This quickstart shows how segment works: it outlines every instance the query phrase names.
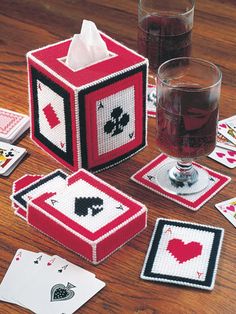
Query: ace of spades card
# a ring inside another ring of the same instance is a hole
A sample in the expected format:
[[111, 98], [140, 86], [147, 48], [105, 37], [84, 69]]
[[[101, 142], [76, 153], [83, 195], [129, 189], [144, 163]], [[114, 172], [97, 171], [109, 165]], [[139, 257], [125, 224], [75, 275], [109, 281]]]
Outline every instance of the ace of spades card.
[[104, 282], [96, 278], [95, 274], [84, 269], [56, 255], [50, 256], [42, 252], [33, 252], [22, 249], [18, 249], [0, 285], [0, 300], [20, 305], [30, 310], [35, 313], [51, 314], [66, 313], [73, 313], [85, 303], [105, 286]]

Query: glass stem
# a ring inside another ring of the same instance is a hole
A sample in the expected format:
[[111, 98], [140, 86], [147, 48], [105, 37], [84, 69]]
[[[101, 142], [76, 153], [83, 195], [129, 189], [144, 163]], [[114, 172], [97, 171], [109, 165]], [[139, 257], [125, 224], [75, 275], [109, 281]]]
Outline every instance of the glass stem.
[[190, 185], [194, 184], [198, 179], [198, 174], [197, 170], [193, 167], [192, 162], [186, 162], [182, 160], [178, 160], [176, 164], [169, 172], [169, 176], [172, 182], [181, 183], [187, 183]]

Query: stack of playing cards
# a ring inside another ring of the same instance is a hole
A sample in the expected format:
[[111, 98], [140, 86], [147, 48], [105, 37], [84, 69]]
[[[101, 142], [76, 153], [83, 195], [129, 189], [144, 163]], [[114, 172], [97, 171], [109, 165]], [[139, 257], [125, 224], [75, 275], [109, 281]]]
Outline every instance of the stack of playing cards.
[[140, 232], [146, 227], [147, 215], [147, 211], [146, 207], [84, 169], [80, 170], [69, 176], [59, 169], [45, 176], [38, 176], [26, 175], [13, 183], [13, 193], [11, 197], [16, 214], [24, 219], [31, 225], [57, 241], [73, 251], [79, 254], [94, 264], [98, 264]]
[[0, 176], [8, 176], [15, 168], [23, 158], [24, 157], [26, 153], [26, 149], [9, 144], [4, 142], [0, 142]]
[[219, 121], [218, 128], [217, 142], [215, 150], [207, 157], [209, 157], [217, 161], [225, 166], [229, 168], [235, 168], [236, 166], [236, 115], [229, 118]]
[[50, 256], [44, 253], [36, 253], [21, 249], [19, 249], [16, 253], [0, 286], [0, 300], [20, 305], [38, 314], [56, 314], [60, 313], [67, 314], [73, 313], [105, 286], [104, 282], [96, 278], [94, 274], [79, 267], [58, 256]]
[[6, 142], [9, 143], [14, 143], [29, 127], [29, 117], [25, 115], [12, 111], [6, 109], [0, 108], [0, 141]]

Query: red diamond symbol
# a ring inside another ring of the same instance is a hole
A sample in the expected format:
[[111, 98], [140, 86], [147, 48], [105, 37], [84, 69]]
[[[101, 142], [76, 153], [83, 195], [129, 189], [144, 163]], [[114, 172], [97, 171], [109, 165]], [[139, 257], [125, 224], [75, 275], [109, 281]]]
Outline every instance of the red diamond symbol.
[[43, 111], [48, 122], [51, 128], [51, 129], [55, 127], [59, 124], [60, 124], [60, 121], [56, 114], [56, 113], [52, 105], [51, 104], [50, 102], [46, 107], [43, 108]]

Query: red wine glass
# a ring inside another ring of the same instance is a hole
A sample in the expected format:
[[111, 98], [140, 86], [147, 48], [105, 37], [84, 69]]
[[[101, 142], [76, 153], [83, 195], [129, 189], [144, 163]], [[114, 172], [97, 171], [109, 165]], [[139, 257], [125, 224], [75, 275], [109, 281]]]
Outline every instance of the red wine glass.
[[155, 83], [156, 73], [159, 66], [164, 62], [170, 59], [178, 57], [188, 57], [191, 53], [191, 35], [193, 26], [194, 10], [194, 0], [180, 0], [176, 1], [172, 0], [139, 0], [138, 9], [138, 39], [137, 43], [138, 47], [138, 52], [149, 59], [149, 83]]
[[159, 185], [168, 192], [176, 194], [191, 194], [196, 193], [206, 188], [209, 183], [209, 177], [207, 172], [200, 167], [193, 166], [192, 161], [197, 158], [208, 155], [214, 150], [216, 142], [218, 115], [222, 76], [220, 69], [212, 63], [201, 59], [188, 57], [181, 57], [172, 59], [165, 62], [159, 67], [157, 75], [157, 87], [158, 91], [157, 104], [157, 116], [156, 139], [159, 150], [174, 159], [172, 161], [163, 165], [157, 173], [156, 178]]

